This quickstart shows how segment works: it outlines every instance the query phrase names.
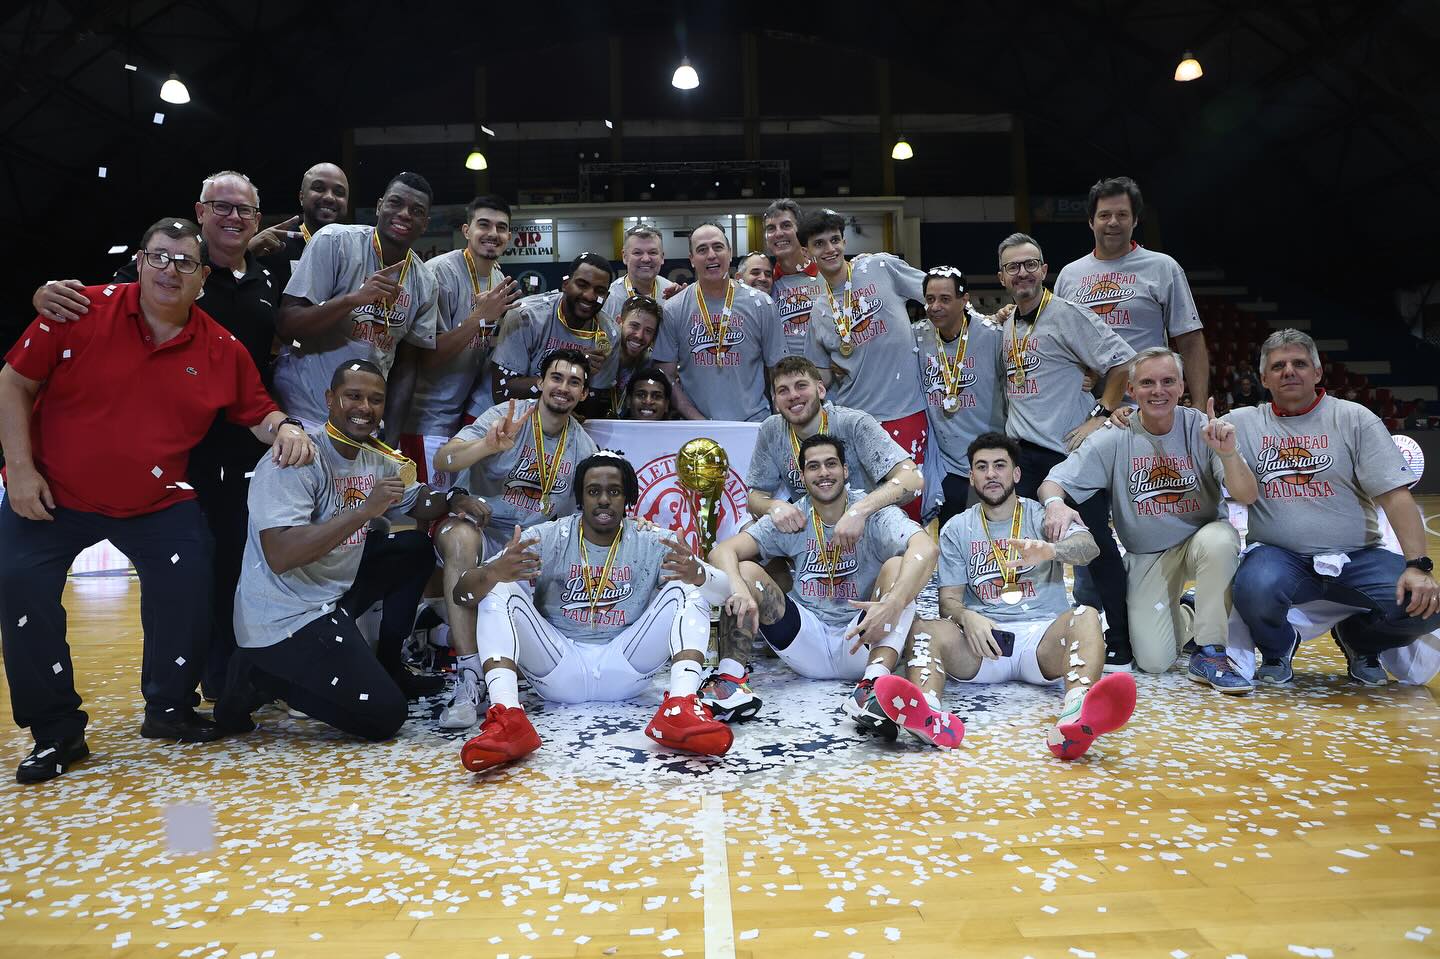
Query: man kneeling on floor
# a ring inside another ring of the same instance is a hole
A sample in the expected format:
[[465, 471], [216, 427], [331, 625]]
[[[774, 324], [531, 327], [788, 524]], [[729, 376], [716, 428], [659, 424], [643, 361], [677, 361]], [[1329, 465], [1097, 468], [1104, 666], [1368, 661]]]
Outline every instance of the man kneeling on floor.
[[[865, 495], [847, 487], [846, 446], [841, 439], [819, 432], [802, 441], [796, 456], [806, 494], [794, 506], [806, 519], [799, 531], [782, 532], [768, 513], [746, 530], [716, 545], [709, 558], [730, 579], [734, 592], [727, 601], [720, 629], [739, 648], [749, 648], [756, 629], [787, 666], [806, 678], [859, 681], [843, 707], [859, 728], [893, 738], [898, 730], [876, 702], [876, 681], [891, 674], [907, 644], [915, 614], [915, 600], [934, 569], [937, 550], [931, 538], [896, 506], [884, 506], [865, 517], [858, 538], [846, 547], [836, 542], [836, 527]], [[906, 726], [926, 741], [945, 747], [958, 746], [964, 731], [957, 718], [935, 711], [927, 723]], [[777, 557], [791, 564], [794, 585], [786, 595], [760, 564]], [[943, 673], [917, 678], [926, 684], [943, 685]]]
[[330, 415], [324, 428], [312, 436], [319, 451], [310, 465], [281, 470], [265, 459], [257, 466], [249, 491], [250, 518], [242, 573], [235, 604], [237, 646], [215, 714], [216, 724], [229, 733], [253, 730], [250, 712], [273, 698], [346, 732], [372, 740], [390, 739], [405, 721], [411, 675], [399, 661], [400, 645], [409, 627], [382, 623], [378, 657], [372, 653], [354, 621], [378, 600], [405, 584], [423, 583], [433, 564], [428, 538], [386, 535], [371, 528], [381, 518], [397, 523], [407, 517], [424, 524], [454, 510], [487, 522], [489, 507], [459, 490], [448, 497], [414, 481], [413, 464], [373, 439], [386, 405], [386, 382], [378, 367], [365, 360], [347, 360], [338, 367], [325, 395]]
[[[939, 576], [941, 621], [917, 621], [915, 634], [929, 633], [931, 655], [939, 658], [946, 673], [965, 683], [994, 683], [1017, 679], [1044, 686], [1064, 677], [1065, 695], [1061, 716], [1046, 738], [1051, 751], [1060, 759], [1078, 759], [1097, 736], [1118, 729], [1128, 721], [1135, 703], [1135, 685], [1130, 673], [1103, 674], [1106, 644], [1097, 612], [1089, 607], [1070, 608], [1063, 579], [1063, 564], [1084, 565], [1099, 553], [1090, 531], [1075, 521], [1053, 542], [1044, 535], [1045, 510], [1037, 501], [1017, 496], [1020, 448], [1009, 436], [992, 432], [980, 435], [968, 448], [972, 486], [981, 502], [947, 521], [941, 532]], [[926, 712], [911, 705], [919, 692], [897, 676], [876, 685], [879, 704], [891, 718], [904, 711], [913, 723]]]
[[523, 671], [534, 689], [546, 700], [565, 703], [632, 700], [650, 689], [652, 675], [670, 663], [669, 691], [644, 732], [663, 747], [716, 756], [729, 750], [734, 736], [697, 698], [709, 636], [710, 606], [730, 595], [727, 577], [700, 561], [677, 535], [625, 516], [640, 498], [634, 468], [618, 453], [603, 450], [582, 460], [575, 468], [573, 486], [580, 513], [532, 527], [522, 534], [518, 525], [506, 548], [483, 566], [466, 571], [453, 589], [455, 602], [477, 608], [476, 640], [491, 703], [479, 734], [462, 747], [461, 762], [474, 772], [519, 758], [539, 748], [541, 741], [518, 699], [518, 671]]

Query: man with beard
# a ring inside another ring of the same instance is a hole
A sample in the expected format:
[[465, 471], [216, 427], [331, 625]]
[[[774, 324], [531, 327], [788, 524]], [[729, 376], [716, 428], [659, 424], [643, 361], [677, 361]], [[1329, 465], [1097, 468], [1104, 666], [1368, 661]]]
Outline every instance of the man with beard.
[[619, 314], [620, 339], [614, 381], [609, 389], [592, 391], [590, 397], [582, 407], [584, 418], [619, 418], [624, 416], [631, 382], [638, 371], [649, 365], [651, 353], [657, 336], [662, 312], [660, 304], [653, 298], [644, 294], [633, 294], [625, 298]]
[[[1032, 499], [1045, 476], [1107, 419], [1121, 399], [1125, 384], [1124, 368], [1135, 352], [1092, 312], [1054, 296], [1044, 286], [1047, 268], [1038, 243], [1026, 234], [1016, 233], [1003, 240], [998, 249], [999, 279], [1015, 300], [1015, 313], [1004, 322], [1000, 364], [1005, 370], [1006, 433], [1020, 441], [1020, 495]], [[1105, 613], [1107, 629], [1107, 665], [1113, 669], [1130, 671], [1133, 661], [1125, 594], [1127, 577], [1110, 528], [1109, 494], [1103, 491], [1079, 505], [1079, 511], [1101, 552], [1089, 566]], [[1081, 387], [1088, 369], [1101, 371], [1105, 383], [1102, 400], [1092, 407], [1092, 397]]]
[[256, 255], [271, 272], [271, 277], [277, 289], [284, 290], [310, 239], [325, 226], [343, 221], [348, 213], [349, 186], [347, 177], [338, 165], [323, 161], [311, 167], [303, 176], [298, 196], [301, 213], [255, 235], [249, 244], [250, 251]]
[[979, 434], [1000, 428], [1004, 414], [997, 394], [999, 379], [996, 363], [1002, 337], [994, 319], [980, 315], [971, 308], [962, 272], [953, 266], [931, 268], [921, 282], [927, 317], [912, 324], [922, 388], [926, 399], [930, 446], [931, 475], [943, 475], [939, 516], [941, 526], [967, 508], [970, 491], [968, 446]]
[[[709, 560], [728, 577], [732, 592], [724, 607], [739, 648], [748, 649], [757, 630], [782, 661], [804, 678], [858, 681], [843, 707], [861, 729], [892, 735], [896, 729], [875, 700], [874, 681], [893, 672], [910, 638], [916, 598], [933, 571], [938, 550], [928, 535], [898, 509], [888, 506], [867, 517], [861, 535], [847, 549], [835, 541], [838, 524], [862, 497], [848, 487], [844, 442], [820, 432], [802, 441], [798, 455], [806, 493], [795, 505], [807, 519], [800, 532], [783, 533], [769, 515], [714, 547]], [[964, 731], [958, 720], [944, 714], [918, 732], [926, 741], [945, 747], [958, 745]], [[791, 564], [794, 582], [787, 595], [759, 563], [778, 557]]]
[[[1240, 453], [1256, 467], [1260, 496], [1249, 509], [1248, 548], [1232, 583], [1234, 606], [1250, 631], [1260, 661], [1254, 679], [1269, 685], [1286, 685], [1293, 679], [1292, 661], [1301, 639], [1286, 616], [1293, 606], [1321, 599], [1368, 608], [1336, 625], [1333, 634], [1347, 660], [1349, 676], [1365, 685], [1384, 686], [1389, 680], [1377, 654], [1407, 645], [1440, 626], [1440, 593], [1426, 549], [1425, 524], [1408, 487], [1414, 478], [1378, 416], [1360, 405], [1335, 398], [1318, 387], [1322, 372], [1316, 344], [1307, 334], [1289, 328], [1271, 334], [1260, 349], [1261, 381], [1272, 397], [1271, 403], [1232, 411], [1224, 419], [1235, 426]], [[1382, 548], [1376, 508], [1384, 509], [1404, 555]]]
[[435, 546], [444, 568], [444, 584], [451, 643], [457, 658], [456, 682], [452, 697], [440, 718], [441, 728], [468, 728], [477, 720], [482, 670], [477, 652], [474, 604], [457, 603], [456, 585], [467, 571], [502, 551], [516, 526], [525, 529], [570, 513], [575, 508], [570, 493], [575, 464], [596, 452], [595, 444], [572, 413], [586, 395], [589, 372], [588, 358], [577, 349], [563, 348], [548, 352], [539, 365], [541, 374], [538, 400], [510, 400], [492, 407], [443, 446], [435, 456], [435, 468], [456, 475], [469, 469], [469, 488], [485, 499], [491, 510], [490, 522], [482, 527], [463, 518], [448, 518], [435, 529]]
[[[601, 312], [612, 273], [608, 259], [587, 251], [574, 258], [559, 290], [524, 298], [503, 318], [500, 338], [490, 360], [493, 402], [532, 399], [538, 391], [542, 375], [541, 361], [557, 349], [577, 349], [588, 358], [590, 389], [603, 389], [613, 385], [617, 361], [616, 344], [620, 334], [617, 325]], [[471, 413], [479, 414], [472, 401]]]
[[[1106, 651], [1097, 613], [1089, 607], [1071, 608], [1066, 594], [1062, 564], [1084, 564], [1098, 555], [1093, 539], [1082, 525], [1073, 522], [1052, 539], [1040, 504], [1017, 495], [1020, 450], [1013, 439], [993, 431], [977, 437], [968, 449], [973, 487], [980, 502], [946, 523], [940, 536], [940, 620], [917, 622], [915, 632], [928, 632], [930, 655], [939, 659], [945, 672], [964, 683], [995, 683], [1016, 680], [1047, 686], [1064, 677], [1065, 694], [1060, 717], [1046, 737], [1052, 754], [1070, 761], [1082, 755], [1097, 737], [1124, 726], [1134, 708], [1134, 679], [1124, 672], [1102, 677]], [[919, 706], [917, 691], [895, 677], [876, 684], [880, 705], [888, 716], [905, 726], [924, 722], [936, 705]]]
[[820, 294], [817, 265], [809, 256], [797, 233], [802, 216], [801, 207], [792, 199], [784, 198], [771, 203], [763, 215], [765, 241], [768, 252], [775, 259], [771, 287], [768, 291], [773, 299], [785, 342], [787, 355], [805, 356], [809, 320], [813, 304]]
[[650, 690], [652, 676], [669, 663], [668, 693], [645, 729], [646, 735], [667, 748], [708, 755], [724, 755], [734, 740], [729, 727], [715, 720], [696, 697], [708, 642], [710, 606], [730, 593], [726, 577], [698, 559], [680, 537], [625, 516], [640, 497], [634, 469], [620, 454], [605, 450], [583, 459], [575, 468], [574, 496], [580, 514], [514, 532], [504, 551], [485, 567], [468, 571], [454, 588], [456, 601], [478, 609], [478, 630], [491, 704], [479, 734], [463, 746], [460, 759], [467, 770], [478, 771], [518, 759], [542, 745], [518, 699], [518, 672], [523, 671], [537, 693], [547, 701], [570, 703], [631, 700]]
[[[805, 354], [818, 369], [835, 403], [871, 413], [916, 463], [924, 463], [928, 443], [928, 425], [906, 300], [921, 300], [923, 273], [889, 253], [867, 255], [852, 262], [845, 260], [844, 218], [829, 209], [807, 215], [797, 234], [816, 264], [822, 294], [812, 312]], [[905, 504], [906, 513], [918, 521], [921, 503], [918, 499]]]
[[[226, 170], [204, 179], [195, 209], [206, 266], [201, 308], [244, 346], [264, 382], [268, 380], [276, 325], [276, 303], [283, 286], [273, 271], [268, 271], [248, 247], [261, 217], [259, 192], [244, 173]], [[203, 440], [191, 451], [185, 479], [194, 489], [214, 543], [212, 598], [213, 618], [200, 681], [205, 699], [217, 698], [234, 647], [233, 606], [245, 543], [249, 474], [266, 447], [247, 430], [218, 417]], [[62, 320], [88, 310], [89, 303], [78, 280], [65, 280], [40, 288], [35, 299], [39, 316]], [[130, 260], [114, 273], [116, 282], [131, 283], [138, 279], [138, 258]]]
[[[920, 494], [922, 482], [917, 466], [868, 413], [825, 403], [825, 388], [814, 365], [805, 357], [785, 356], [774, 367], [772, 382], [777, 412], [761, 423], [746, 478], [748, 510], [754, 518], [769, 517], [781, 534], [803, 532], [809, 518], [798, 505], [807, 493], [797, 456], [804, 440], [822, 433], [842, 441], [854, 468], [846, 474], [862, 497], [842, 515], [835, 527], [833, 544], [842, 550], [853, 549], [871, 515], [889, 506], [906, 505]], [[733, 628], [733, 618], [722, 617], [717, 670], [702, 689], [702, 699], [720, 718], [744, 720], [758, 712], [760, 701], [752, 694], [744, 661], [751, 650]]]
[[346, 359], [364, 359], [374, 363], [388, 379], [386, 433], [393, 443], [398, 438], [413, 385], [389, 374], [401, 348], [431, 350], [435, 346], [437, 289], [431, 270], [411, 249], [427, 228], [433, 195], [428, 182], [418, 174], [406, 172], [394, 176], [377, 202], [375, 226], [331, 224], [309, 241], [283, 295], [279, 328], [282, 347], [276, 360], [274, 381], [277, 392], [307, 425], [318, 428], [328, 416], [323, 400], [332, 372]]
[[437, 336], [434, 349], [419, 356], [409, 414], [399, 446], [418, 466], [420, 479], [436, 490], [448, 490], [454, 475], [430, 469], [435, 453], [460, 429], [462, 412], [490, 358], [498, 321], [519, 294], [516, 282], [503, 276], [496, 263], [510, 241], [510, 206], [498, 196], [480, 196], [469, 202], [463, 227], [464, 247], [434, 257], [426, 263], [438, 285]]
[[758, 422], [766, 416], [765, 381], [767, 370], [785, 354], [771, 298], [730, 278], [731, 250], [723, 226], [705, 222], [690, 234], [690, 259], [698, 281], [668, 301], [653, 355], [672, 382], [675, 407], [683, 418]]
[[626, 272], [610, 284], [602, 311], [607, 318], [618, 321], [622, 307], [632, 296], [643, 295], [657, 302], [663, 302], [683, 288], [679, 285], [659, 277], [659, 271], [664, 264], [663, 235], [659, 229], [647, 222], [640, 222], [624, 231], [621, 258]]
[[186, 471], [191, 451], [220, 416], [249, 430], [285, 466], [303, 465], [315, 454], [311, 442], [272, 403], [245, 348], [195, 304], [207, 276], [197, 225], [169, 217], [150, 226], [140, 242], [138, 283], [80, 288], [92, 305], [82, 322], [64, 324], [38, 316], [7, 355], [0, 373], [0, 443], [5, 451], [7, 488], [0, 506], [0, 629], [15, 721], [31, 730], [37, 746], [16, 772], [20, 783], [50, 780], [90, 753], [83, 737], [87, 719], [75, 686], [61, 599], [68, 569], [79, 552], [108, 538], [132, 560], [140, 580], [144, 651], [140, 680], [146, 708], [141, 736], [199, 742], [218, 738], [217, 727], [194, 712], [196, 686], [211, 626], [212, 544]]
[[742, 258], [735, 272], [735, 278], [745, 285], [770, 295], [773, 288], [773, 265], [771, 259], [766, 253], [752, 252]]
[[216, 705], [216, 724], [227, 733], [253, 730], [250, 713], [262, 703], [278, 698], [309, 716], [365, 739], [382, 740], [394, 736], [406, 717], [407, 684], [399, 653], [408, 629], [381, 626], [377, 655], [372, 653], [354, 621], [378, 599], [427, 576], [427, 549], [421, 540], [396, 549], [385, 535], [373, 535], [375, 522], [409, 517], [423, 524], [453, 512], [485, 522], [490, 511], [461, 491], [446, 497], [402, 473], [405, 460], [373, 439], [386, 403], [384, 378], [375, 364], [358, 360], [341, 363], [326, 394], [329, 415], [324, 428], [311, 434], [319, 452], [309, 465], [281, 471], [265, 459], [255, 467], [243, 574], [237, 597], [236, 630], [241, 647], [232, 659], [222, 700]]
[[1127, 392], [1139, 406], [1126, 427], [1102, 429], [1051, 471], [1038, 490], [1045, 512], [1045, 533], [1052, 541], [1080, 517], [1064, 500], [1084, 501], [1102, 489], [1109, 492], [1116, 530], [1126, 551], [1127, 603], [1136, 667], [1148, 672], [1164, 672], [1174, 663], [1182, 625], [1176, 618], [1187, 583], [1195, 582], [1194, 631], [1199, 650], [1190, 660], [1190, 678], [1226, 693], [1243, 694], [1254, 688], [1226, 659], [1232, 580], [1239, 561], [1239, 536], [1226, 518], [1222, 483], [1234, 500], [1249, 506], [1257, 496], [1255, 475], [1236, 449], [1234, 426], [1215, 418], [1213, 398], [1207, 414], [1178, 404], [1184, 386], [1182, 358], [1165, 346], [1145, 348], [1130, 362]]
[[670, 418], [672, 388], [669, 380], [662, 371], [652, 366], [639, 371], [629, 382], [624, 416], [628, 419], [646, 421], [662, 421]]

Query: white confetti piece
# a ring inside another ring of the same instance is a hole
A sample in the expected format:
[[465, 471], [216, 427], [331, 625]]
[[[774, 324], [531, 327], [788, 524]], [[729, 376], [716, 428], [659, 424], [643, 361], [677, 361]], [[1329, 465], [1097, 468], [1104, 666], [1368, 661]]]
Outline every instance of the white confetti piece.
[[175, 659], [175, 664], [178, 666], [184, 666], [187, 660], [182, 656], [180, 656]]
[[158, 479], [164, 474], [162, 468], [157, 465], [153, 467], [151, 471], [154, 476]]
[[739, 938], [746, 941], [755, 939], [758, 937], [759, 933], [758, 929], [751, 929], [740, 932]]
[[893, 927], [884, 927], [884, 934], [886, 939], [893, 942], [898, 941], [901, 937], [900, 929]]
[[368, 701], [369, 697], [369, 693], [359, 693], [359, 701]]
[[57, 675], [63, 671], [63, 667], [61, 663], [57, 662], [52, 665], [52, 672]]
[[17, 625], [22, 628], [27, 624], [28, 620], [28, 615], [22, 615], [19, 619]]
[[177, 552], [176, 554], [172, 554], [172, 556], [170, 559], [172, 565], [178, 563], [180, 557]]

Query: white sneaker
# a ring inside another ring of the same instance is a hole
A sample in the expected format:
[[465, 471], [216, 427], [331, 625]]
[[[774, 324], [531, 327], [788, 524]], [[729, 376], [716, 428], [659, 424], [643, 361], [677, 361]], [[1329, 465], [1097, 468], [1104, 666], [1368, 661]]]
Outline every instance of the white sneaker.
[[449, 702], [439, 715], [438, 722], [441, 729], [466, 729], [475, 725], [478, 719], [482, 682], [474, 672], [468, 669], [460, 669]]

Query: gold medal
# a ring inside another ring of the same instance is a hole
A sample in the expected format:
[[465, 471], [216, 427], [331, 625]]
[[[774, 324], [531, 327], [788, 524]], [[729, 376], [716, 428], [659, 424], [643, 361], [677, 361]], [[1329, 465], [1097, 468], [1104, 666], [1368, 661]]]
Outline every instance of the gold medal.
[[957, 411], [959, 407], [958, 396], [947, 394], [942, 401], [942, 407], [945, 413], [953, 413]]
[[555, 452], [548, 462], [545, 454], [544, 435], [538, 412], [532, 417], [533, 431], [533, 439], [540, 483], [539, 501], [541, 514], [547, 516], [551, 515], [551, 506], [550, 495], [557, 481], [568, 439], [568, 428], [570, 419], [567, 415]]
[[1005, 604], [1010, 605], [1014, 605], [1018, 603], [1022, 597], [1022, 591], [1017, 587], [1012, 589], [1006, 589], [1001, 592], [1000, 597]]
[[854, 351], [854, 345], [850, 338], [847, 336], [841, 339], [839, 350], [842, 357], [848, 357], [852, 355]]
[[398, 475], [407, 489], [416, 484], [418, 476], [417, 466], [413, 460], [371, 436], [366, 443], [358, 443], [346, 436], [327, 420], [325, 429], [328, 437], [335, 441], [362, 451], [376, 453], [398, 465]]
[[988, 520], [981, 513], [982, 525], [994, 559], [1002, 575], [1002, 589], [1000, 593], [1001, 600], [1008, 605], [1013, 605], [1019, 602], [1023, 595], [1023, 590], [1017, 583], [1017, 573], [1010, 561], [1017, 557], [1014, 548], [1011, 544], [1018, 538], [1021, 530], [1022, 514], [1021, 502], [1017, 495], [1012, 520], [1010, 537], [1005, 541], [1004, 551], [989, 535]]
[[702, 291], [697, 284], [696, 289], [697, 305], [708, 335], [712, 337], [714, 344], [714, 353], [718, 356], [727, 352], [726, 336], [733, 304], [736, 284], [734, 280], [728, 280], [726, 296], [718, 324], [713, 322]]
[[855, 318], [851, 311], [851, 297], [853, 264], [846, 262], [846, 282], [839, 302], [824, 275], [817, 270], [817, 276], [824, 285], [836, 330], [840, 340], [839, 350], [842, 357], [848, 357], [854, 353], [855, 345], [851, 334]]

